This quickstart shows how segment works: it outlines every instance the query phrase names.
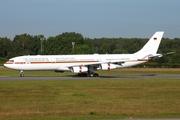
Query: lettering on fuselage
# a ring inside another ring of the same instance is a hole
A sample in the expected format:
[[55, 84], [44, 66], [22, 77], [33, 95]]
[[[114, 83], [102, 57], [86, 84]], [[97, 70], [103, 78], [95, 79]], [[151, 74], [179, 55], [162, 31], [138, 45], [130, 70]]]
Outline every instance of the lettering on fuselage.
[[55, 58], [56, 61], [73, 61], [78, 60], [73, 57], [61, 57], [59, 58]]
[[30, 61], [35, 62], [33, 61], [40, 62], [45, 62], [50, 60], [47, 58], [23, 58], [24, 61]]

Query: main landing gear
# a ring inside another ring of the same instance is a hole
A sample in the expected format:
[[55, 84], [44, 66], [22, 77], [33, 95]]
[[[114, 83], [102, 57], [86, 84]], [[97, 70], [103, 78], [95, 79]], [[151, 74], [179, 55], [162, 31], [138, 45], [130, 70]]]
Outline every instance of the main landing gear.
[[81, 77], [97, 77], [100, 76], [96, 73], [78, 73], [78, 76]]
[[96, 77], [100, 76], [96, 73], [91, 73], [93, 74], [88, 74], [88, 77]]
[[24, 74], [22, 69], [20, 72], [20, 77], [24, 77]]
[[100, 76], [96, 73], [94, 73], [94, 71], [96, 68], [97, 67], [89, 66], [88, 65], [88, 69], [87, 73], [81, 72], [83, 73], [78, 73], [78, 76], [81, 77], [97, 77]]

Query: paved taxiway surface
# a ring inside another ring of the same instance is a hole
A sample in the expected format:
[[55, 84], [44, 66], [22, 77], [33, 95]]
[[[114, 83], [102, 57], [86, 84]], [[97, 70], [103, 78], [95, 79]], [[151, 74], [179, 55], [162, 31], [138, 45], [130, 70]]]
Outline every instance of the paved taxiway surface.
[[114, 79], [129, 79], [127, 78], [133, 79], [137, 79], [141, 78], [148, 79], [156, 79], [160, 78], [175, 79], [180, 79], [180, 75], [157, 75], [151, 74], [149, 75], [144, 75], [128, 76], [107, 76], [91, 77], [85, 77], [69, 76], [27, 76], [23, 77], [15, 76], [0, 76], [0, 80], [70, 80], [75, 79], [73, 80], [88, 79], [86, 80], [93, 79], [111, 79], [109, 78]]

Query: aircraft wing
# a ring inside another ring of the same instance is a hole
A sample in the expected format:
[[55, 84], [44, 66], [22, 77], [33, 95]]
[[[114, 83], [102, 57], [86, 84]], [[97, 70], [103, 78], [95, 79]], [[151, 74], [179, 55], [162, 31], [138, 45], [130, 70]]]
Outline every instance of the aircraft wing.
[[87, 63], [83, 63], [85, 64], [80, 63], [78, 64], [65, 66], [71, 68], [71, 67], [84, 66], [95, 66], [103, 64], [107, 64], [105, 63], [109, 64], [108, 63], [116, 64], [120, 64], [118, 65], [125, 63], [124, 59], [123, 61], [119, 60], [116, 60], [112, 61], [102, 61]]

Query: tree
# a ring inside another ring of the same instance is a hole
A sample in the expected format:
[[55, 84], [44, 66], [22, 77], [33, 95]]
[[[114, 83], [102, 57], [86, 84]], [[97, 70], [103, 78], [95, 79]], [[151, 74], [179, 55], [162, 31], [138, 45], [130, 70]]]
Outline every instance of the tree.
[[13, 46], [14, 46], [13, 48], [16, 53], [16, 55], [25, 55], [34, 54], [38, 54], [38, 51], [40, 47], [39, 48], [40, 44], [40, 41], [38, 37], [39, 36], [36, 36], [34, 37], [27, 34], [22, 34], [20, 35], [16, 35], [13, 41]]
[[113, 54], [124, 54], [129, 53], [125, 50], [119, 49], [115, 49], [113, 52]]
[[74, 49], [74, 54], [92, 54], [92, 48], [90, 46], [86, 45], [77, 45]]
[[108, 44], [107, 43], [103, 43], [99, 50], [99, 53], [102, 54], [106, 54], [110, 53], [110, 49]]
[[7, 58], [13, 57], [14, 55], [14, 53], [12, 49], [13, 48], [12, 43], [13, 42], [9, 39], [5, 37], [6, 38], [0, 38], [0, 57]]
[[54, 37], [49, 37], [45, 43], [45, 54], [53, 55], [60, 54], [61, 48], [61, 44], [59, 40], [58, 42], [58, 39]]
[[78, 33], [72, 32], [66, 32], [64, 33], [63, 33], [54, 37], [51, 37], [47, 39], [45, 47], [46, 47], [46, 53], [49, 54], [70, 54], [74, 53], [73, 50], [72, 42], [76, 43], [75, 44], [75, 47], [81, 45], [85, 44], [84, 43], [84, 39], [82, 35]]

